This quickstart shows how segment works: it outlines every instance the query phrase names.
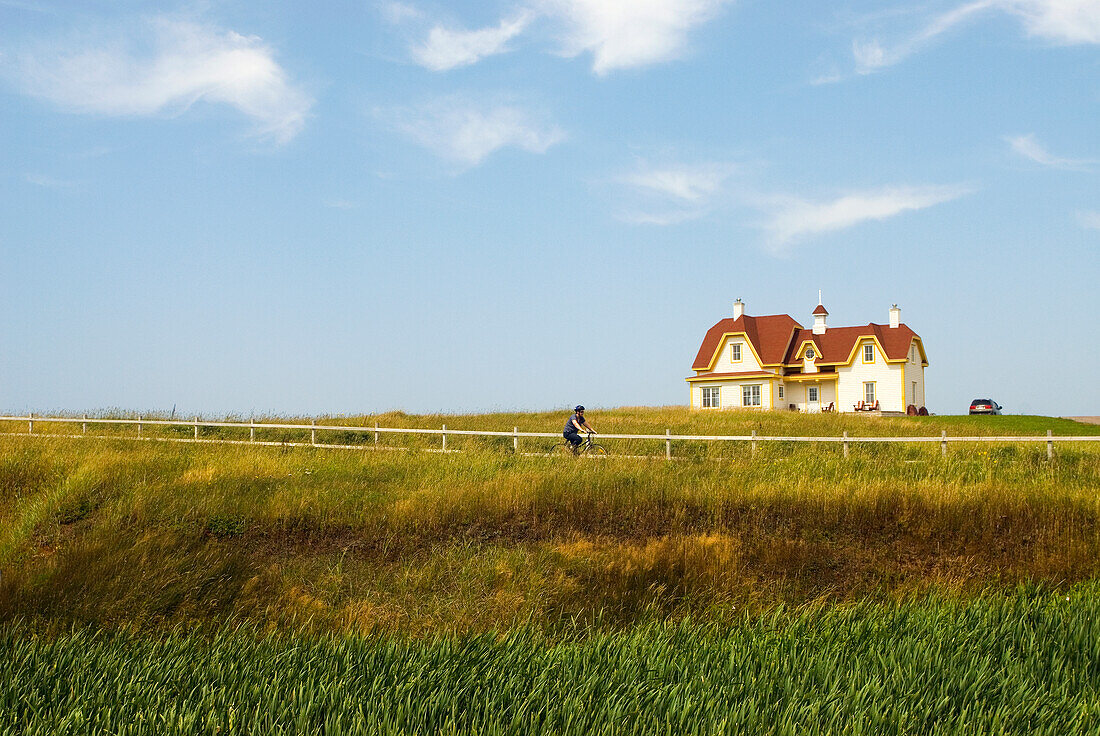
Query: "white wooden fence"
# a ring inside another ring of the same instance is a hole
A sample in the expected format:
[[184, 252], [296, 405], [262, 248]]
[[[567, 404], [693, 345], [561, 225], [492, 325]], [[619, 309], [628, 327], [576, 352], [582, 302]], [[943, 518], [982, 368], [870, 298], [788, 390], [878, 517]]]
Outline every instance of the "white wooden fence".
[[[334, 449], [355, 449], [378, 448], [381, 434], [435, 435], [440, 437], [441, 445], [436, 451], [448, 452], [447, 436], [511, 437], [513, 452], [519, 452], [521, 438], [562, 438], [559, 432], [520, 432], [517, 427], [510, 431], [448, 429], [445, 424], [439, 429], [349, 426], [318, 424], [314, 420], [309, 424], [283, 424], [200, 420], [197, 416], [190, 420], [135, 418], [48, 417], [29, 415], [25, 416], [0, 416], [0, 422], [26, 422], [27, 434], [35, 434], [35, 423], [81, 425], [81, 435], [44, 435], [42, 436], [86, 437], [89, 424], [136, 426], [136, 435], [97, 435], [101, 437], [170, 442], [241, 444], [287, 447], [314, 447]], [[782, 442], [837, 443], [842, 445], [844, 457], [848, 457], [851, 444], [896, 443], [939, 443], [942, 455], [946, 456], [948, 443], [1046, 443], [1047, 458], [1053, 458], [1054, 442], [1100, 442], [1100, 435], [1070, 436], [1055, 436], [1049, 429], [1045, 436], [949, 436], [944, 429], [940, 436], [921, 437], [905, 436], [875, 437], [849, 436], [846, 430], [840, 437], [816, 436], [773, 436], [759, 435], [754, 431], [749, 435], [673, 435], [669, 429], [662, 435], [599, 434], [599, 440], [648, 440], [664, 442], [666, 459], [673, 459], [672, 442], [735, 442], [748, 443], [754, 453], [759, 443]], [[346, 445], [317, 443], [317, 432], [338, 432], [373, 434], [373, 443], [368, 445]], [[256, 439], [256, 430], [298, 430], [310, 432], [310, 442], [266, 441]], [[200, 427], [249, 429], [249, 440], [232, 440], [221, 438], [200, 438]], [[169, 426], [193, 428], [193, 438], [147, 436], [144, 432], [145, 426]], [[0, 434], [25, 434], [1, 431]]]

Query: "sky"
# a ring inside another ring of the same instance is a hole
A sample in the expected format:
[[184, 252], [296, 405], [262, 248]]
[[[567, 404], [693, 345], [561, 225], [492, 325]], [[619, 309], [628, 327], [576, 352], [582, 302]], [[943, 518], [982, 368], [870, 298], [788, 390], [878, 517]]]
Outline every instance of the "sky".
[[704, 333], [743, 299], [748, 315], [787, 314], [809, 327], [820, 290], [831, 327], [886, 322], [893, 303], [927, 348], [927, 408], [937, 414], [965, 413], [972, 398], [991, 397], [1013, 414], [1100, 415], [1100, 343], [1093, 338], [1100, 297], [1100, 0], [985, 0], [912, 3], [733, 0], [520, 0], [287, 3], [0, 0], [0, 412], [123, 410], [211, 415], [346, 415], [394, 410], [447, 413], [688, 404], [687, 375]]

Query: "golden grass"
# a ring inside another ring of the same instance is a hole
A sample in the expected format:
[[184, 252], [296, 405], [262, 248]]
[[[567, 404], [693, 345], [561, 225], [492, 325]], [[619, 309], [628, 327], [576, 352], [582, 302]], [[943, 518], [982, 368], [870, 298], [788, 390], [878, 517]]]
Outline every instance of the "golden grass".
[[[1048, 463], [1043, 446], [955, 446], [944, 460], [936, 447], [855, 447], [846, 461], [836, 446], [781, 445], [709, 459], [581, 461], [511, 455], [490, 444], [461, 454], [385, 453], [0, 437], [0, 619], [25, 615], [104, 622], [221, 620], [240, 616], [276, 626], [413, 631], [478, 630], [575, 620], [615, 623], [687, 615], [720, 619], [735, 611], [817, 600], [849, 601], [868, 596], [903, 596], [933, 588], [965, 593], [1032, 580], [1060, 587], [1100, 573], [1097, 489], [1100, 485], [1100, 450], [1066, 446]], [[648, 409], [618, 411], [613, 418], [632, 431], [646, 431], [644, 424], [696, 423], [681, 431], [717, 431], [751, 419]], [[833, 434], [841, 418], [782, 416], [759, 432]], [[604, 420], [601, 431], [624, 431]]]

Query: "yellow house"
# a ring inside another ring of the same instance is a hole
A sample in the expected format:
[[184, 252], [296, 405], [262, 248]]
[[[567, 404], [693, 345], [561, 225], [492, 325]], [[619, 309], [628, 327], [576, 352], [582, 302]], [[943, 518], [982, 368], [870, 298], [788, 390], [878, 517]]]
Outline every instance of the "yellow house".
[[838, 411], [918, 412], [925, 406], [924, 369], [928, 364], [920, 336], [900, 321], [900, 311], [895, 304], [889, 311], [889, 323], [833, 328], [827, 326], [828, 311], [819, 303], [813, 312], [814, 326], [807, 330], [788, 315], [747, 316], [740, 298], [733, 304], [733, 316], [721, 320], [707, 331], [692, 367], [696, 374], [687, 378], [692, 409], [741, 408], [759, 410], [779, 409], [811, 412]]

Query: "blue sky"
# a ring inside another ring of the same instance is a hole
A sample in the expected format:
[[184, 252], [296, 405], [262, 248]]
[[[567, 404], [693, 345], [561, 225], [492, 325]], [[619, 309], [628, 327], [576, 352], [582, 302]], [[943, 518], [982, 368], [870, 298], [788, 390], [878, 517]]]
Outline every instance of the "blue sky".
[[505, 2], [145, 3], [134, 0], [70, 3], [0, 0], [0, 410], [14, 412], [119, 408], [212, 414], [466, 411], [687, 403], [686, 376], [704, 332], [742, 298], [750, 315], [788, 313], [807, 326], [820, 289], [833, 326], [885, 322], [893, 302], [926, 346], [928, 407], [936, 413], [964, 413], [970, 398], [992, 396], [1011, 412], [1100, 415], [1100, 350], [1092, 336], [1100, 298], [1100, 3], [1096, 0], [986, 0], [895, 4], [689, 0], [510, 0]]

